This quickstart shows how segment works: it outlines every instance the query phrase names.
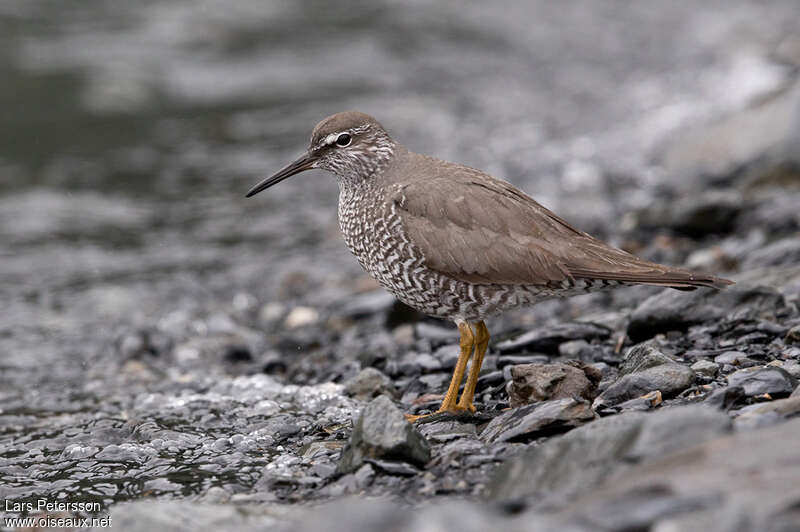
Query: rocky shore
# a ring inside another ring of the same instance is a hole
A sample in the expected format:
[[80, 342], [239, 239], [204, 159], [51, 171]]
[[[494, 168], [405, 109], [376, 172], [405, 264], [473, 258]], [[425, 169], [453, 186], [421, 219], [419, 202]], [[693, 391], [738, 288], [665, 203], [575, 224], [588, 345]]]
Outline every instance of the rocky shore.
[[[437, 53], [403, 55], [392, 36], [416, 31], [420, 19], [381, 5], [355, 21], [340, 12], [322, 26], [290, 8], [253, 22], [214, 3], [182, 32], [158, 32], [167, 19], [190, 16], [165, 0], [146, 15], [50, 12], [48, 23], [62, 31], [36, 33], [30, 6], [0, 8], [0, 19], [18, 32], [5, 32], [20, 99], [64, 70], [87, 76], [82, 85], [62, 80], [70, 111], [52, 108], [53, 116], [84, 124], [80, 148], [45, 134], [14, 156], [0, 153], [0, 237], [4, 242], [0, 292], [5, 308], [0, 334], [0, 500], [97, 502], [117, 530], [456, 531], [488, 530], [781, 532], [800, 529], [800, 47], [792, 27], [793, 2], [736, 2], [702, 7], [632, 7], [612, 13], [589, 1], [570, 15], [541, 3], [536, 13], [575, 25], [575, 42], [541, 24], [535, 32], [516, 15], [529, 5], [518, 1], [507, 14], [483, 7], [445, 8], [422, 32], [443, 37], [423, 44]], [[402, 413], [426, 413], [437, 408], [458, 356], [456, 327], [418, 314], [378, 288], [347, 254], [337, 232], [334, 180], [320, 174], [254, 201], [241, 198], [247, 186], [298, 151], [314, 118], [350, 106], [371, 112], [414, 149], [478, 166], [512, 181], [576, 225], [648, 259], [713, 272], [737, 282], [726, 290], [675, 291], [636, 286], [543, 303], [490, 320], [492, 339], [475, 394], [477, 413], [406, 422]], [[306, 49], [322, 91], [298, 96], [296, 87], [308, 82], [281, 58]], [[354, 91], [331, 110], [321, 103], [345, 84], [338, 71], [349, 71], [368, 91]], [[114, 39], [86, 22], [96, 16], [119, 17]], [[304, 44], [279, 30], [290, 23], [321, 36]], [[128, 70], [113, 68], [117, 42], [129, 43]], [[464, 81], [466, 47], [480, 80]], [[43, 128], [33, 110], [13, 138], [28, 138], [24, 124]], [[369, 53], [350, 32], [384, 44]], [[268, 85], [277, 68], [287, 87]], [[341, 42], [334, 60], [322, 52]], [[391, 68], [420, 75], [396, 76]]]

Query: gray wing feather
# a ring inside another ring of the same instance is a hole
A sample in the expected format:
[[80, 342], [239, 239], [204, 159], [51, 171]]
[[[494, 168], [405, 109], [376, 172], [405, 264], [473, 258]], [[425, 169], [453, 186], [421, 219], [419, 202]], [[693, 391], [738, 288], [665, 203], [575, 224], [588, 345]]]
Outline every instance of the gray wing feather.
[[472, 169], [453, 165], [447, 176], [415, 181], [396, 186], [391, 199], [397, 209], [407, 236], [423, 255], [427, 267], [456, 279], [474, 283], [539, 285], [579, 278], [609, 280], [680, 287], [725, 285], [728, 281], [648, 262], [606, 244], [576, 229], [528, 196], [509, 184]]

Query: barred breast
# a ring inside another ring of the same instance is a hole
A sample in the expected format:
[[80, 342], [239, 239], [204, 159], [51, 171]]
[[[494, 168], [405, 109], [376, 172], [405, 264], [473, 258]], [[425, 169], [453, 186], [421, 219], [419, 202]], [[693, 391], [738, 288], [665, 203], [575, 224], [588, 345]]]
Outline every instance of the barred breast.
[[358, 189], [347, 187], [340, 191], [338, 214], [340, 228], [347, 246], [363, 268], [385, 288], [403, 302], [421, 312], [436, 317], [477, 321], [511, 308], [533, 304], [541, 300], [598, 290], [618, 283], [610, 282], [566, 281], [548, 285], [516, 285], [472, 283], [461, 281], [427, 267], [420, 249], [410, 240], [386, 191], [376, 187], [363, 186]]

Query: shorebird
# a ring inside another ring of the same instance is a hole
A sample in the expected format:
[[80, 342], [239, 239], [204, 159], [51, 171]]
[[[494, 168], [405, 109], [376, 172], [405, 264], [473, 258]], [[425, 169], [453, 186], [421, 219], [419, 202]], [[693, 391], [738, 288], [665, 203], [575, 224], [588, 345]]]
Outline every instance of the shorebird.
[[[315, 126], [306, 152], [274, 175], [261, 181], [246, 194], [248, 198], [294, 175], [310, 169], [324, 169], [336, 175], [339, 187], [338, 218], [345, 242], [362, 267], [384, 287], [404, 303], [428, 315], [453, 320], [460, 331], [460, 353], [447, 391], [438, 412], [474, 412], [473, 397], [490, 336], [484, 320], [503, 311], [555, 297], [576, 295], [620, 285], [644, 284], [686, 290], [702, 287], [721, 288], [732, 281], [643, 260], [581, 232], [511, 184], [469, 167], [414, 153], [393, 140], [376, 118], [351, 110], [329, 116]], [[457, 394], [471, 358], [469, 373], [460, 399]], [[422, 416], [406, 416], [412, 421]]]

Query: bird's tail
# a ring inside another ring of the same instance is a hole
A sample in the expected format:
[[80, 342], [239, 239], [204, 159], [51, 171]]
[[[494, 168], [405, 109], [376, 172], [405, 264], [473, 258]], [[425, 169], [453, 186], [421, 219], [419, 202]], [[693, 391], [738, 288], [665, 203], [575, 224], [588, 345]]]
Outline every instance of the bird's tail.
[[639, 284], [665, 287], [687, 291], [693, 290], [699, 287], [707, 287], [719, 289], [735, 283], [730, 280], [696, 272], [650, 263], [654, 267], [649, 271], [641, 271], [642, 264], [638, 263], [636, 271], [626, 271], [622, 269], [612, 272], [584, 271], [573, 269], [569, 272], [575, 277], [599, 279], [618, 282], [626, 284]]

